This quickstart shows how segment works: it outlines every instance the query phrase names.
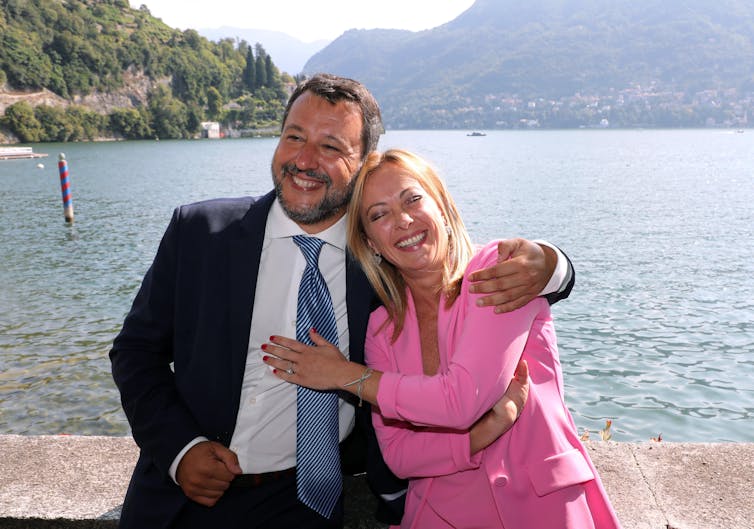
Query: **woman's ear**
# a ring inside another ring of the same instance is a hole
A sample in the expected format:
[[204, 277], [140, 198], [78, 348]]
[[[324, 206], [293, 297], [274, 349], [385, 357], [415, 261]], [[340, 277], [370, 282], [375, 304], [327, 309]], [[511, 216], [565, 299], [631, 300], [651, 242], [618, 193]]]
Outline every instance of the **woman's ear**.
[[367, 245], [373, 253], [377, 254], [379, 253], [374, 243], [365, 235], [364, 234], [364, 239]]

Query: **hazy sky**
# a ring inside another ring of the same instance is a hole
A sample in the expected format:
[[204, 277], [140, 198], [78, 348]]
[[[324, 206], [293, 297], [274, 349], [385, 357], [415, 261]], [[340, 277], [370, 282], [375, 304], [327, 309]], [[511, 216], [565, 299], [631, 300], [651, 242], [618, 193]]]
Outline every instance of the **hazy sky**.
[[151, 14], [172, 27], [200, 29], [224, 26], [281, 31], [306, 42], [322, 39], [333, 40], [349, 29], [371, 29], [375, 28], [421, 30], [438, 26], [455, 18], [473, 4], [475, 0], [374, 0], [370, 1], [346, 0], [259, 0], [255, 1], [221, 0], [129, 0], [132, 7], [147, 6]]

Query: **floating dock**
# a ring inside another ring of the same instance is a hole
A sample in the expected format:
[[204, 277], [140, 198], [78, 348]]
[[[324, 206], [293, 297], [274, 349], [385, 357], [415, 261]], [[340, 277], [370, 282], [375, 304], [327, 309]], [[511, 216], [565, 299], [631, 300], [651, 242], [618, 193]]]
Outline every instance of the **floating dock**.
[[45, 153], [34, 153], [32, 147], [0, 147], [0, 160], [24, 159], [45, 157], [49, 155]]

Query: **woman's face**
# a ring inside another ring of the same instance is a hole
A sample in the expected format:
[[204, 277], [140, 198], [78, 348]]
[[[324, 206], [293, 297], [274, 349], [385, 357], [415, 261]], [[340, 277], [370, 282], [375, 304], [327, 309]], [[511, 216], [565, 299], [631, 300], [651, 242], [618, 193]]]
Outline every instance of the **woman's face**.
[[397, 268], [406, 277], [425, 275], [429, 272], [440, 272], [447, 256], [448, 244], [448, 237], [443, 216], [438, 205], [411, 174], [397, 165], [387, 162], [370, 175], [365, 182], [361, 204], [359, 209], [369, 246]]

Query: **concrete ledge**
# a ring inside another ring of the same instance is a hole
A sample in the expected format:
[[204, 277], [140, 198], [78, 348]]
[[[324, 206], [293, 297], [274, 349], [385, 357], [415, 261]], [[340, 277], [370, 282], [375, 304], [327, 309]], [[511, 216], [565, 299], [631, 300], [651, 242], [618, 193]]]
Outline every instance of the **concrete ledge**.
[[[642, 443], [586, 442], [624, 529], [754, 529], [754, 443], [736, 444]], [[38, 436], [4, 435], [0, 440], [0, 529], [116, 528], [120, 508], [138, 452], [133, 440], [126, 437]], [[375, 529], [384, 527], [370, 519], [374, 504], [362, 478], [349, 478], [345, 485], [348, 492], [346, 508], [348, 529]]]

